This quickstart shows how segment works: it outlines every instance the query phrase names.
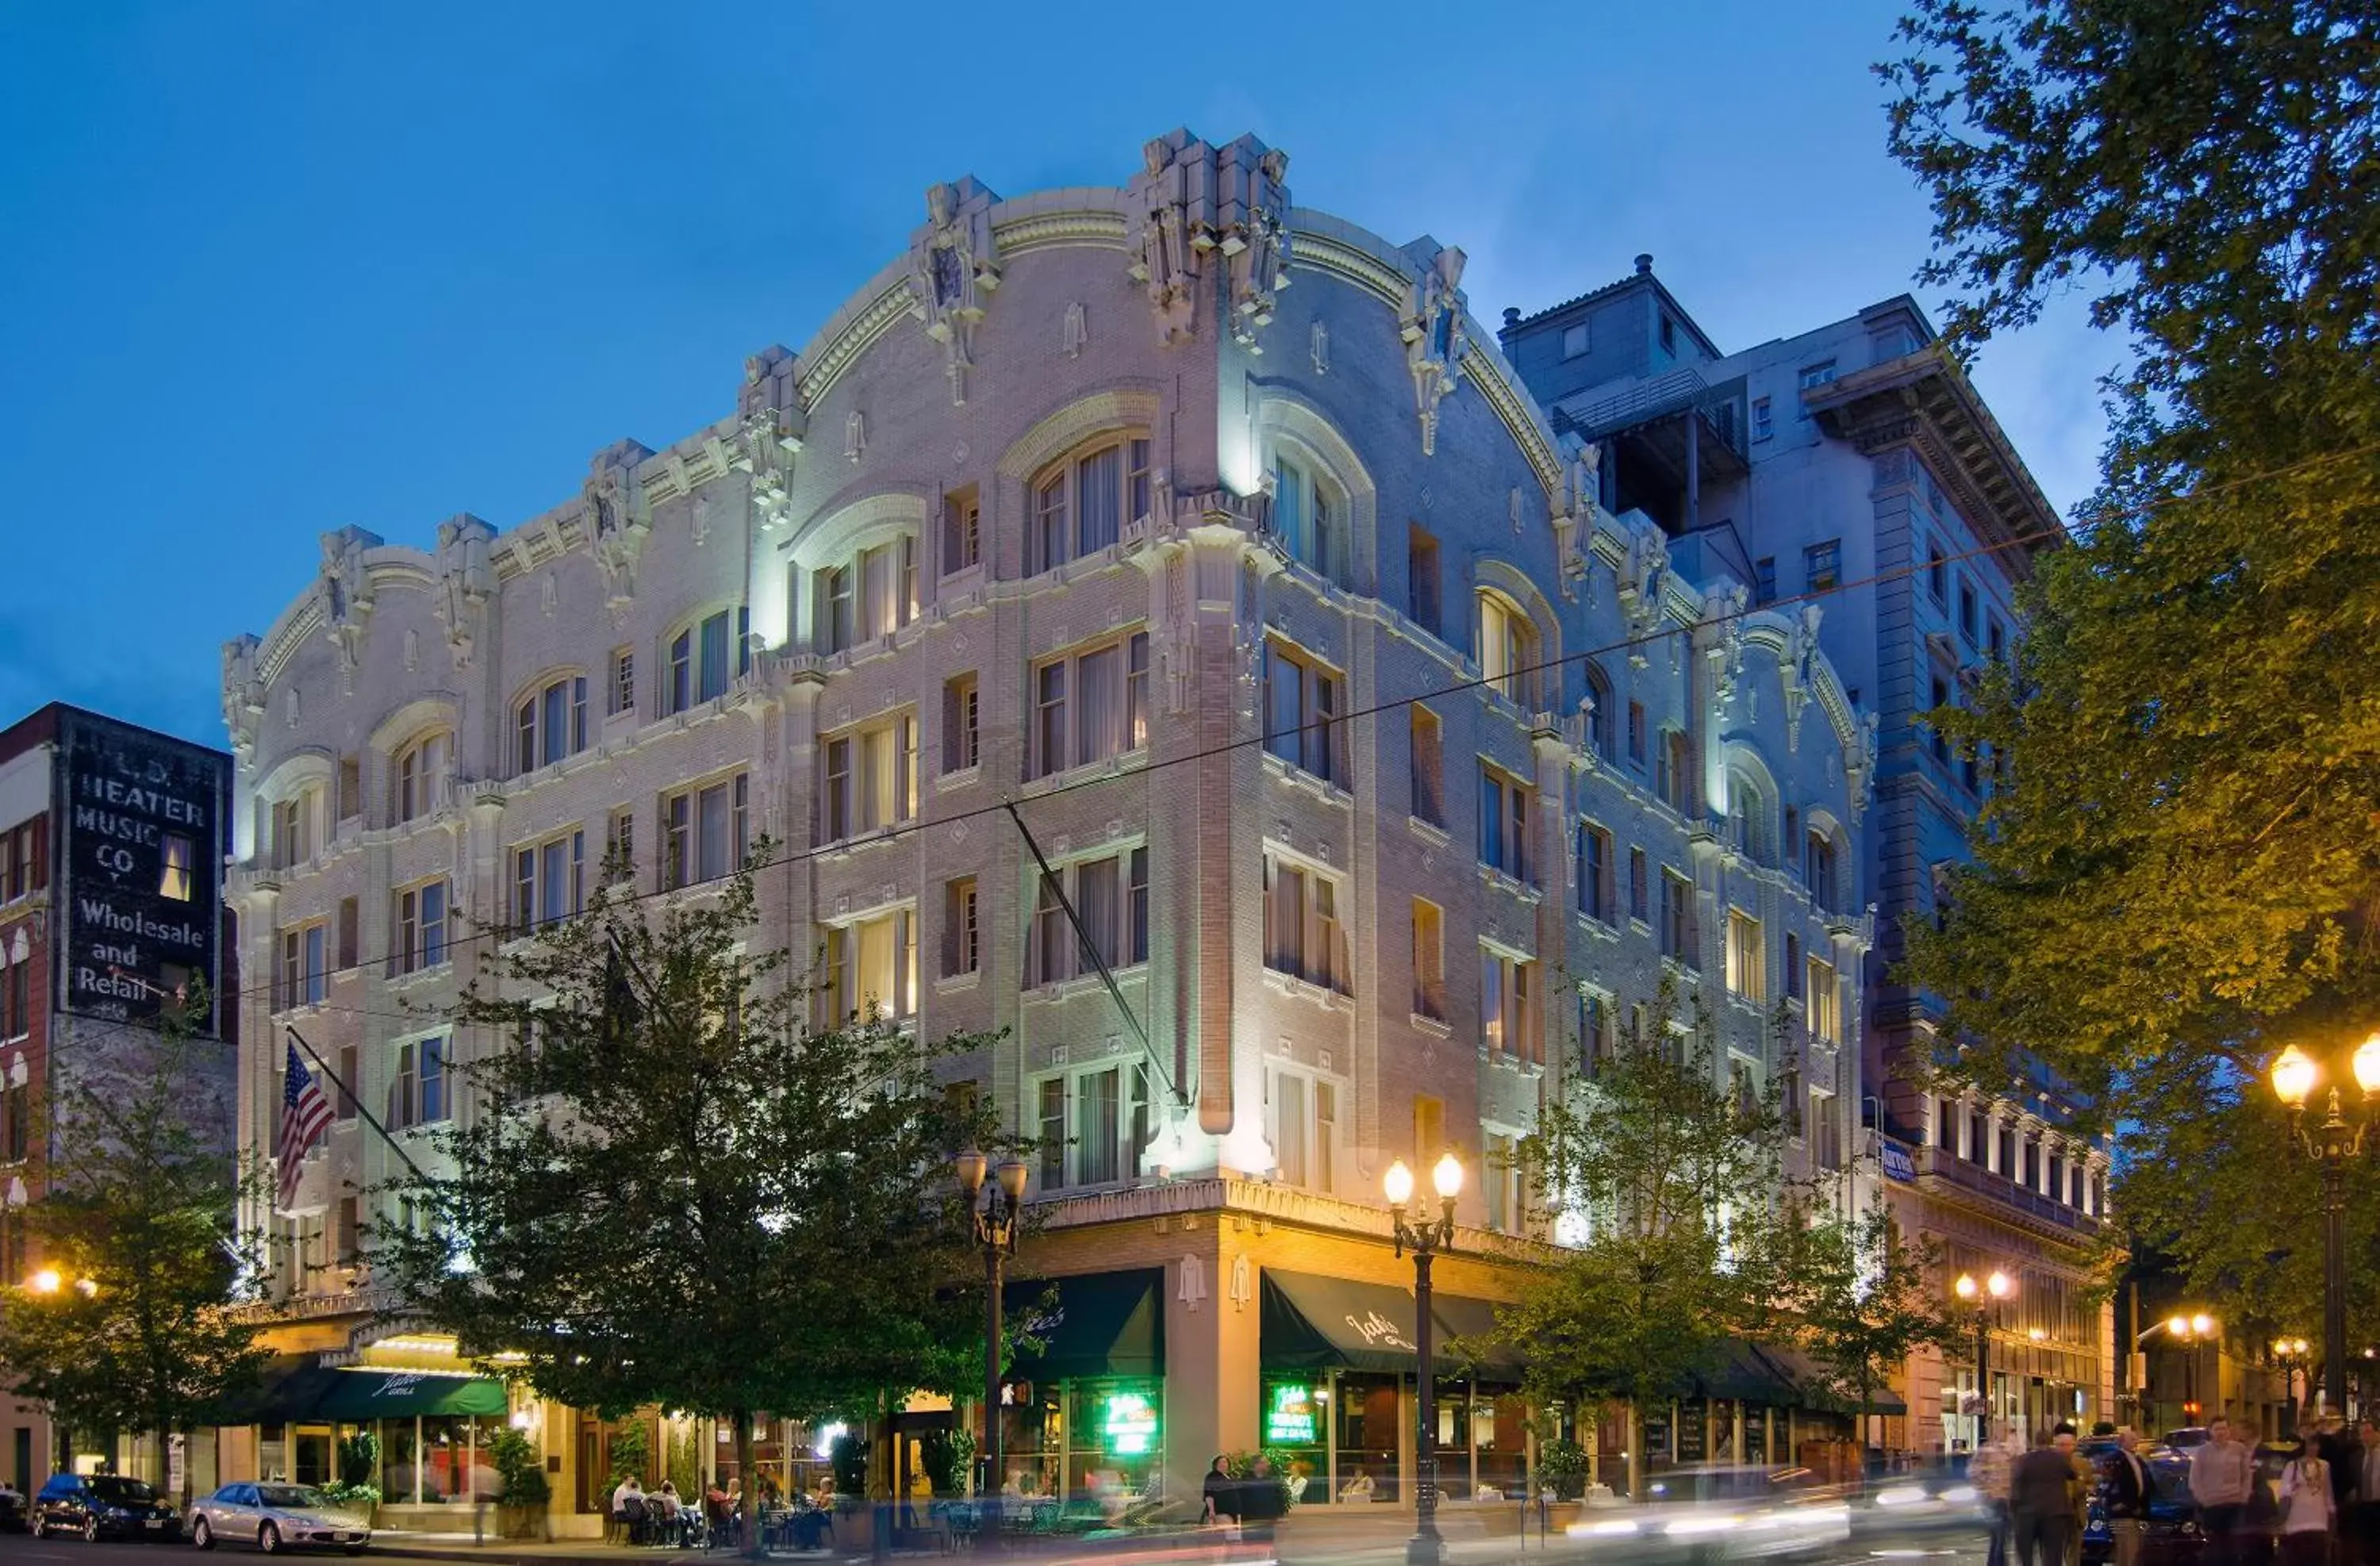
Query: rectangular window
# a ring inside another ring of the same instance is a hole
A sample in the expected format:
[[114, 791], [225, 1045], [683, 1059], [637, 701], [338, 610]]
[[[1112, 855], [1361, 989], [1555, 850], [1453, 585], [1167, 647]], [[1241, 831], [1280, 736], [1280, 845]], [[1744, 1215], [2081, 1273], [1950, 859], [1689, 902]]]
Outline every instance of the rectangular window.
[[1598, 1062], [1610, 1059], [1616, 1052], [1616, 1019], [1610, 1000], [1601, 991], [1581, 987], [1578, 999], [1580, 1062], [1583, 1072], [1591, 1074]]
[[336, 962], [339, 971], [354, 969], [359, 962], [360, 930], [360, 904], [358, 898], [352, 896], [341, 899], [337, 910]]
[[1695, 945], [1694, 893], [1692, 882], [1665, 868], [1661, 876], [1660, 955], [1691, 967], [1698, 965]]
[[1775, 601], [1779, 595], [1777, 563], [1774, 556], [1761, 557], [1755, 564], [1755, 605], [1764, 605]]
[[728, 779], [664, 796], [662, 801], [663, 891], [725, 878], [741, 868], [748, 852], [748, 775], [740, 772]]
[[272, 808], [272, 837], [271, 864], [277, 869], [303, 864], [312, 856], [312, 824], [316, 795], [308, 789], [291, 798], [275, 803]]
[[1782, 966], [1788, 1000], [1800, 1000], [1803, 994], [1803, 973], [1802, 949], [1799, 936], [1789, 931], [1785, 937]]
[[[1950, 690], [1947, 681], [1938, 676], [1932, 678], [1930, 689], [1932, 709], [1939, 710], [1951, 705]], [[1947, 763], [1950, 757], [1949, 744], [1946, 731], [1937, 726], [1932, 726], [1931, 747], [1936, 760]]]
[[515, 850], [514, 924], [517, 931], [526, 931], [583, 913], [585, 904], [585, 843], [583, 830]]
[[1803, 368], [1800, 372], [1799, 382], [1802, 389], [1808, 390], [1829, 383], [1837, 379], [1837, 362], [1833, 359], [1828, 359]]
[[634, 711], [636, 703], [636, 661], [633, 648], [624, 647], [613, 649], [611, 659], [611, 673], [607, 689], [607, 715], [614, 716]]
[[917, 989], [916, 917], [912, 909], [903, 908], [828, 929], [825, 1025], [835, 1027], [855, 1015], [900, 1019], [916, 1014]]
[[1039, 776], [1100, 761], [1141, 748], [1147, 742], [1149, 645], [1148, 632], [1136, 632], [1124, 639], [1037, 665], [1033, 679], [1035, 710], [1030, 775]]
[[[1027, 935], [1026, 967], [1028, 986], [1057, 984], [1098, 970], [1083, 945], [1087, 935], [1100, 962], [1114, 969], [1146, 961], [1148, 948], [1148, 860], [1146, 847], [1053, 868], [1052, 876], [1038, 881], [1034, 917]], [[1072, 903], [1083, 932], [1079, 937], [1060, 896], [1062, 886]]]
[[1627, 724], [1627, 748], [1628, 759], [1641, 770], [1647, 762], [1648, 728], [1646, 712], [1643, 703], [1633, 699], [1628, 703]]
[[1577, 827], [1574, 871], [1578, 912], [1608, 924], [1616, 922], [1615, 867], [1612, 840], [1608, 831], [1592, 822], [1581, 821]]
[[1414, 819], [1438, 827], [1444, 825], [1442, 734], [1439, 718], [1427, 708], [1416, 703], [1409, 708], [1410, 741], [1410, 812]]
[[1987, 653], [1996, 662], [2003, 658], [2006, 649], [2006, 635], [2004, 626], [1996, 615], [1987, 619]]
[[1986, 1164], [1989, 1157], [1990, 1136], [1988, 1118], [1983, 1113], [1971, 1111], [1968, 1120], [1965, 1157], [1967, 1160], [1979, 1166]]
[[401, 824], [424, 817], [438, 807], [444, 784], [450, 750], [450, 738], [442, 732], [419, 740], [400, 754], [396, 764], [395, 822]]
[[943, 526], [941, 569], [946, 577], [977, 565], [981, 562], [980, 503], [976, 486], [969, 485], [946, 494], [943, 504]]
[[1334, 879], [1314, 868], [1268, 853], [1265, 861], [1265, 966], [1319, 988], [1352, 993], [1345, 931], [1339, 917], [1340, 889]]
[[46, 886], [46, 860], [42, 850], [43, 820], [38, 817], [0, 834], [0, 903], [12, 902], [32, 894]]
[[1540, 1060], [1536, 964], [1492, 947], [1480, 948], [1481, 993], [1479, 1046], [1492, 1057], [1508, 1054], [1525, 1062]]
[[979, 764], [979, 677], [974, 671], [953, 677], [945, 682], [942, 720], [942, 771], [946, 774], [971, 770]]
[[1063, 1188], [1067, 1183], [1065, 1176], [1067, 1082], [1062, 1076], [1044, 1079], [1038, 1087], [1038, 1135], [1039, 1143], [1040, 1185], [1045, 1191]]
[[1754, 399], [1752, 405], [1752, 437], [1755, 442], [1770, 439], [1773, 434], [1773, 413], [1771, 397], [1762, 396]]
[[724, 693], [730, 678], [730, 612], [722, 611], [703, 619], [698, 628], [700, 662], [697, 688], [697, 700], [710, 700]]
[[1309, 1175], [1306, 1091], [1307, 1082], [1304, 1076], [1285, 1072], [1274, 1072], [1270, 1077], [1272, 1119], [1278, 1177], [1286, 1184], [1305, 1186]]
[[1690, 738], [1681, 731], [1670, 729], [1663, 732], [1658, 748], [1656, 783], [1657, 795], [1680, 815], [1695, 816], [1693, 754]]
[[1823, 832], [1811, 831], [1805, 838], [1803, 863], [1804, 880], [1812, 904], [1823, 912], [1836, 911], [1838, 898], [1836, 849], [1832, 838]]
[[396, 939], [390, 964], [393, 974], [405, 975], [433, 966], [447, 961], [448, 883], [442, 880], [402, 890], [395, 895], [394, 922]]
[[1808, 1034], [1814, 1041], [1831, 1046], [1840, 1045], [1842, 1039], [1840, 1001], [1837, 969], [1832, 963], [1815, 955], [1807, 959], [1805, 970], [1805, 1018]]
[[1630, 855], [1629, 912], [1635, 920], [1649, 922], [1649, 879], [1647, 856], [1642, 848], [1631, 848]]
[[1332, 722], [1344, 709], [1343, 685], [1339, 675], [1304, 653], [1269, 641], [1265, 649], [1266, 751], [1327, 783], [1345, 783], [1347, 767], [1342, 755], [1343, 727]]
[[1414, 981], [1413, 1012], [1415, 1016], [1441, 1023], [1447, 1020], [1443, 948], [1443, 915], [1437, 904], [1416, 897], [1411, 904], [1411, 938]]
[[1765, 1003], [1767, 998], [1766, 953], [1762, 922], [1740, 909], [1729, 909], [1725, 982], [1730, 993], [1751, 1002]]
[[1482, 762], [1480, 772], [1479, 801], [1479, 862], [1524, 884], [1531, 882], [1528, 810], [1529, 788], [1521, 780]]
[[316, 923], [282, 930], [275, 985], [277, 1009], [321, 1005], [326, 998], [328, 926]]
[[1428, 1095], [1415, 1095], [1413, 1107], [1414, 1151], [1416, 1168], [1427, 1170], [1448, 1147], [1445, 1132], [1443, 1099]]
[[1590, 346], [1589, 327], [1587, 322], [1581, 322], [1565, 327], [1561, 339], [1561, 353], [1564, 359], [1579, 358], [1588, 353]]
[[1435, 535], [1415, 525], [1408, 525], [1408, 552], [1407, 614], [1415, 625], [1434, 636], [1441, 635], [1441, 595], [1439, 549]]
[[170, 901], [188, 902], [192, 900], [196, 856], [195, 841], [186, 833], [164, 832], [160, 839], [160, 869], [158, 895]]
[[1832, 590], [1841, 584], [1841, 552], [1840, 540], [1831, 540], [1804, 549], [1804, 572], [1805, 590], [1814, 593]]
[[946, 882], [944, 891], [942, 974], [947, 977], [978, 973], [981, 958], [978, 881], [974, 876], [965, 876]]
[[1838, 1115], [1835, 1094], [1813, 1087], [1808, 1092], [1807, 1131], [1814, 1163], [1820, 1169], [1835, 1171], [1842, 1167], [1842, 1128]]
[[448, 1041], [442, 1036], [398, 1045], [396, 1067], [390, 1083], [386, 1120], [392, 1131], [443, 1122], [451, 1114], [448, 1050]]
[[1962, 579], [1958, 588], [1958, 625], [1962, 640], [1970, 647], [1976, 645], [1979, 634], [1977, 596], [1973, 582]]
[[636, 872], [635, 814], [632, 807], [621, 807], [611, 813], [608, 822], [603, 874], [607, 884], [617, 884], [633, 881]]
[[1927, 580], [1928, 595], [1937, 608], [1947, 611], [1949, 602], [1949, 568], [1945, 553], [1938, 541], [1929, 539], [1927, 544]]

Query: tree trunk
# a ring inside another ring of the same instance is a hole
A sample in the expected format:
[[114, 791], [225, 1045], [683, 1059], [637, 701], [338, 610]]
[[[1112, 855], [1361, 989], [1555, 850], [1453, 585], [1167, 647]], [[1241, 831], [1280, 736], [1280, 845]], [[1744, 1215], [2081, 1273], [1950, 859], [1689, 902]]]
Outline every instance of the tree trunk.
[[764, 1558], [759, 1512], [759, 1498], [757, 1474], [754, 1470], [753, 1413], [747, 1409], [736, 1409], [731, 1414], [734, 1431], [734, 1443], [742, 1491], [743, 1551], [747, 1559], [758, 1560]]
[[1633, 1502], [1641, 1502], [1644, 1498], [1641, 1477], [1645, 1471], [1644, 1429], [1639, 1401], [1632, 1397], [1627, 1403], [1626, 1426], [1628, 1448], [1626, 1454], [1627, 1498]]

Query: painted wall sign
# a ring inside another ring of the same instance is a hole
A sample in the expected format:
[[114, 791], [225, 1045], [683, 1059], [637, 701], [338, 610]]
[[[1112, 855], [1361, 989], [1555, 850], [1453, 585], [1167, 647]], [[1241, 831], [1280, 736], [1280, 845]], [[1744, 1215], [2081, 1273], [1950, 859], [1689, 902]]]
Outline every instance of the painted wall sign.
[[[132, 1022], [153, 1021], [164, 1002], [201, 980], [210, 994], [220, 994], [221, 869], [225, 850], [229, 784], [228, 758], [146, 732], [71, 710], [61, 715], [52, 806], [60, 841], [62, 946], [55, 965], [60, 1009], [81, 1015]], [[218, 1034], [211, 1014], [200, 1029], [208, 1038]]]

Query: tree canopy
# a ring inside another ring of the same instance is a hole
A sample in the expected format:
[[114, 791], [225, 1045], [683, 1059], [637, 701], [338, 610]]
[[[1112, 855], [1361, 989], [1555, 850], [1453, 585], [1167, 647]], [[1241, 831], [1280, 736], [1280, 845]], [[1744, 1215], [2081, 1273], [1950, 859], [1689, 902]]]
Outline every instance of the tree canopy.
[[[2282, 1138], [2278, 1107], [2253, 1079], [2284, 1041], [2334, 1062], [2380, 1021], [2374, 900], [2380, 867], [2380, 663], [2366, 655], [2380, 612], [2380, 37], [2368, 5], [2332, 0], [2030, 0], [1987, 8], [1958, 0], [1917, 0], [1888, 64], [1890, 147], [1931, 193], [1937, 249], [1921, 279], [1954, 291], [1949, 320], [1960, 352], [2034, 321], [2053, 294], [2087, 288], [2094, 320], [2122, 343], [2101, 481], [2069, 546], [2045, 552], [2023, 599], [2028, 636], [2010, 668], [1991, 671], [1945, 727], [1998, 762], [1970, 867], [1953, 875], [1943, 930], [1914, 930], [1908, 977], [1947, 1000], [1953, 1031], [1971, 1042], [1959, 1068], [1999, 1088], [2029, 1050], [2128, 1130], [2123, 1208], [2202, 1285], [2239, 1282], [2234, 1235], [2208, 1215], [2255, 1209], [2274, 1256], [2299, 1256], [2317, 1244], [2316, 1204], [2270, 1201]], [[2305, 1320], [2304, 1298], [2271, 1306]]]
[[997, 1121], [964, 1084], [944, 1086], [939, 1068], [990, 1041], [967, 1036], [926, 1042], [878, 1014], [820, 1018], [790, 952], [756, 945], [754, 875], [749, 868], [723, 884], [657, 906], [599, 894], [587, 913], [504, 949], [495, 978], [467, 992], [455, 1019], [498, 1046], [460, 1065], [476, 1102], [438, 1137], [451, 1170], [398, 1183], [418, 1220], [379, 1233], [379, 1254], [411, 1313], [455, 1332], [466, 1354], [504, 1354], [543, 1396], [613, 1414], [651, 1404], [731, 1418], [747, 1475], [752, 1415], [872, 1417], [891, 1396], [980, 1383], [980, 1281], [968, 1295], [971, 1236], [953, 1193], [950, 1159], [962, 1146], [996, 1147]]
[[55, 1289], [17, 1288], [0, 1294], [0, 1363], [18, 1397], [42, 1405], [73, 1434], [93, 1439], [120, 1432], [169, 1438], [214, 1422], [230, 1402], [253, 1386], [270, 1355], [235, 1309], [234, 1289], [255, 1258], [231, 1237], [238, 1185], [233, 1158], [208, 1139], [206, 1117], [192, 1113], [198, 1089], [216, 1074], [197, 1057], [230, 1047], [193, 1037], [185, 1019], [207, 1014], [203, 1000], [164, 1012], [157, 1034], [122, 1038], [104, 1074], [90, 1070], [58, 1073], [46, 1111], [55, 1135], [42, 1196], [24, 1210], [30, 1248], [56, 1277]]

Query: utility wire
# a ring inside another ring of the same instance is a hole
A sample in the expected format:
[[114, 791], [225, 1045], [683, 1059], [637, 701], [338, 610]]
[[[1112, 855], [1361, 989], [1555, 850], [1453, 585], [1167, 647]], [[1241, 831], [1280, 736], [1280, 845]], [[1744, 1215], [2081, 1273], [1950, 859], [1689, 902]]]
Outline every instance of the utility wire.
[[[1620, 652], [1638, 649], [1666, 638], [1771, 612], [1913, 577], [1936, 564], [1931, 559], [1747, 606], [1685, 625], [1667, 626], [1488, 675], [1457, 681], [1300, 725], [1298, 729], [1263, 732], [1201, 749], [1006, 797], [950, 814], [896, 823], [870, 833], [786, 854], [764, 868], [780, 868], [983, 817], [1149, 774], [1264, 744], [1284, 733], [1326, 729]], [[2315, 455], [2272, 469], [2199, 486], [2189, 492], [2097, 511], [2086, 518], [2036, 529], [1940, 557], [1945, 564], [1988, 557], [2042, 543], [2068, 540], [2172, 505], [2280, 479], [2307, 469], [2380, 454], [2380, 441], [2340, 451]], [[501, 924], [446, 939], [442, 950], [516, 938], [518, 928]], [[698, 891], [707, 881], [616, 896], [606, 906], [615, 908]], [[333, 977], [395, 961], [406, 953], [389, 953], [327, 971]], [[223, 1001], [268, 992], [275, 986], [269, 981], [221, 993]], [[323, 1009], [389, 1017], [393, 1014], [327, 1005]]]

